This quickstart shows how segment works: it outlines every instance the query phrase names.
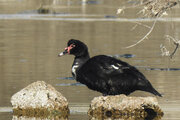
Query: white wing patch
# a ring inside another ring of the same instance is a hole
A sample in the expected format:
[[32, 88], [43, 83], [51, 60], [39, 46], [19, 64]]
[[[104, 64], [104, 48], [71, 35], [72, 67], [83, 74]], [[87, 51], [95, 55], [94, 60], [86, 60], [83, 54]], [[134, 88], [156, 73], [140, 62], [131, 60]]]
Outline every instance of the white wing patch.
[[116, 70], [117, 70], [121, 73], [123, 73], [123, 69], [121, 67], [122, 65], [117, 63], [116, 65], [111, 65], [111, 67], [115, 69]]
[[114, 65], [112, 65], [110, 66], [117, 70], [118, 69], [120, 68]]
[[74, 65], [72, 68], [72, 72], [76, 77], [76, 69], [80, 66], [78, 65]]
[[117, 63], [117, 64], [119, 67], [122, 66], [121, 64]]

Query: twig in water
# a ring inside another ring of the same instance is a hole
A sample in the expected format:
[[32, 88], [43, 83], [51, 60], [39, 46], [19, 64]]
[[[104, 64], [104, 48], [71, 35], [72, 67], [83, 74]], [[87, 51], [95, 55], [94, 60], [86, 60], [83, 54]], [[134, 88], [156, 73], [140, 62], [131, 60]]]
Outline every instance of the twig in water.
[[137, 42], [135, 44], [125, 47], [126, 48], [130, 48], [135, 46], [145, 40], [150, 34], [154, 28], [155, 24], [156, 24], [157, 20], [155, 20], [151, 28], [147, 34]]
[[169, 35], [164, 36], [166, 37], [166, 40], [167, 38], [170, 42], [172, 40], [174, 44], [175, 45], [176, 45], [175, 49], [174, 50], [170, 55], [171, 60], [172, 58], [177, 51], [177, 49], [178, 49], [180, 44], [180, 40], [176, 39]]
[[172, 60], [172, 58], [176, 52], [179, 47], [179, 44], [175, 43], [173, 43], [177, 46], [176, 47], [172, 53], [171, 53], [170, 57]]
[[[139, 0], [139, 4], [134, 4], [133, 6], [129, 7], [124, 7], [117, 10], [117, 14], [118, 14], [122, 13], [122, 11], [124, 12], [125, 9], [139, 6], [144, 6], [142, 10], [141, 10], [136, 14], [140, 14], [144, 17], [153, 18], [158, 18], [162, 17], [162, 16], [167, 14], [166, 11], [175, 6], [176, 6], [177, 2], [176, 0]], [[137, 42], [136, 43], [126, 47], [124, 48], [130, 48], [135, 46], [145, 40], [151, 33], [152, 32], [157, 21], [157, 19], [156, 19], [153, 24], [150, 28], [148, 26], [144, 26], [150, 29], [145, 35], [146, 36], [142, 36], [144, 37], [142, 38]], [[130, 30], [134, 30], [137, 26], [137, 23], [136, 25]], [[127, 1], [129, 2], [132, 0]]]
[[138, 22], [134, 22], [132, 23], [136, 23], [134, 27], [132, 27], [131, 31], [135, 29], [138, 25], [151, 29], [151, 27], [145, 24]]

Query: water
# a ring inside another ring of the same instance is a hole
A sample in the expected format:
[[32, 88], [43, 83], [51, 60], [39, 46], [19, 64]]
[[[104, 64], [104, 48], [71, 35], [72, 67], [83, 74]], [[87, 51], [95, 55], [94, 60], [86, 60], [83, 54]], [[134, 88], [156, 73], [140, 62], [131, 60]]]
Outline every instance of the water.
[[[133, 44], [139, 40], [148, 32], [147, 28], [138, 25], [134, 31], [130, 30], [135, 26], [135, 22], [141, 22], [144, 24], [152, 25], [153, 21], [149, 19], [137, 19], [136, 13], [141, 9], [137, 8], [128, 9], [123, 15], [117, 16], [116, 13], [116, 9], [125, 4], [127, 1], [117, 0], [116, 1], [110, 0], [60, 0], [47, 1], [35, 0], [10, 0], [6, 1], [2, 0], [0, 2], [0, 82], [0, 120], [10, 120], [13, 118], [11, 110], [11, 106], [10, 99], [12, 95], [29, 84], [38, 80], [42, 80], [52, 85], [68, 99], [71, 108], [77, 108], [78, 105], [80, 109], [75, 109], [68, 118], [73, 120], [80, 119], [88, 119], [86, 112], [87, 107], [93, 98], [102, 94], [90, 90], [86, 87], [76, 83], [76, 81], [71, 79], [71, 67], [73, 60], [73, 56], [65, 56], [60, 58], [56, 56], [66, 47], [67, 41], [72, 38], [81, 40], [88, 45], [90, 54], [92, 56], [100, 54], [104, 54], [114, 56], [123, 60], [137, 67], [151, 82], [158, 91], [163, 94], [163, 98], [158, 98], [159, 103], [165, 114], [164, 115], [163, 120], [176, 120], [180, 119], [179, 110], [180, 112], [180, 98], [179, 94], [180, 86], [180, 68], [179, 64], [180, 60], [179, 50], [172, 59], [161, 56], [160, 45], [162, 44], [167, 46], [168, 50], [173, 51], [174, 45], [165, 40], [164, 35], [170, 35], [179, 39], [179, 29], [180, 25], [179, 14], [179, 6], [169, 12], [169, 16], [159, 19], [150, 37], [140, 44], [130, 49], [125, 49], [125, 47]], [[46, 8], [51, 7], [49, 14], [39, 14], [37, 10], [43, 5]], [[137, 91], [130, 95], [132, 96], [154, 96], [152, 94]], [[130, 55], [130, 58], [123, 57], [125, 54]], [[128, 3], [126, 4], [130, 5], [133, 3]]]

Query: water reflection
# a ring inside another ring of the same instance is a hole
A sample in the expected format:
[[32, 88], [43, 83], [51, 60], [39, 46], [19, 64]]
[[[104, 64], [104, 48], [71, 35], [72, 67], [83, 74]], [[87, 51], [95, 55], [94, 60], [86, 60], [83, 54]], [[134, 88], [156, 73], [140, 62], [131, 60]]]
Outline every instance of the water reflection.
[[180, 68], [144, 68], [147, 70], [152, 70], [165, 71], [180, 71]]
[[78, 83], [59, 83], [61, 84], [56, 84], [56, 86], [86, 86], [84, 84]]
[[[152, 114], [149, 110], [147, 115], [144, 119], [144, 117], [129, 115], [131, 114], [126, 115], [116, 116], [109, 117], [112, 116], [108, 113], [105, 113], [104, 116], [98, 116], [100, 117], [88, 115], [87, 114], [89, 107], [89, 105], [88, 104], [84, 104], [80, 103], [78, 104], [71, 104], [69, 105], [70, 111], [70, 116], [66, 116], [66, 118], [59, 115], [58, 114], [54, 115], [37, 117], [29, 116], [19, 116], [13, 115], [12, 119], [8, 119], [11, 120], [54, 120], [65, 119], [67, 120], [76, 119], [74, 118], [79, 119], [88, 120], [86, 119], [93, 120], [98, 120], [102, 119], [115, 120], [113, 119], [120, 120], [138, 120], [161, 120], [161, 119], [163, 115], [160, 115]], [[4, 108], [0, 108], [0, 114], [4, 116], [11, 116], [12, 113], [9, 114], [8, 112], [12, 112], [12, 108], [10, 107], [2, 107]], [[3, 118], [5, 119], [5, 118], [7, 119], [8, 117]]]
[[[109, 117], [105, 118], [101, 118], [89, 117], [88, 119], [90, 120], [103, 120], [101, 119], [106, 120], [115, 120], [113, 119], [118, 120], [161, 120], [161, 117], [157, 117], [149, 116], [145, 118], [141, 118], [129, 117], [115, 118], [107, 118]], [[41, 118], [33, 117], [21, 116], [17, 117], [19, 116], [13, 116], [12, 120], [70, 120], [67, 118], [55, 117]], [[87, 119], [86, 117], [84, 120], [88, 120]]]
[[109, 56], [119, 59], [122, 57], [125, 58], [132, 58], [136, 56], [132, 54], [121, 54], [123, 55], [119, 54], [114, 54], [116, 55], [109, 55]]
[[75, 80], [74, 77], [59, 77], [56, 79], [63, 80]]
[[16, 116], [14, 114], [12, 120], [68, 120], [68, 118], [64, 118], [57, 116], [52, 117], [54, 116], [52, 116], [46, 117], [48, 118], [38, 117], [40, 118], [36, 117], [20, 116]]

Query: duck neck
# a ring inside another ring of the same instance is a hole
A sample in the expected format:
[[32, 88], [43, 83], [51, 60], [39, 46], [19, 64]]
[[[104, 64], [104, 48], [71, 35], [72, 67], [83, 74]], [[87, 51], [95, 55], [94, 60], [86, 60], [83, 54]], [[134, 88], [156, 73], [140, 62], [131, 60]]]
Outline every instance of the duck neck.
[[90, 57], [88, 53], [85, 54], [81, 56], [75, 56], [74, 61], [72, 67], [72, 73], [73, 77], [77, 78], [76, 77], [76, 73], [79, 68], [87, 61]]

